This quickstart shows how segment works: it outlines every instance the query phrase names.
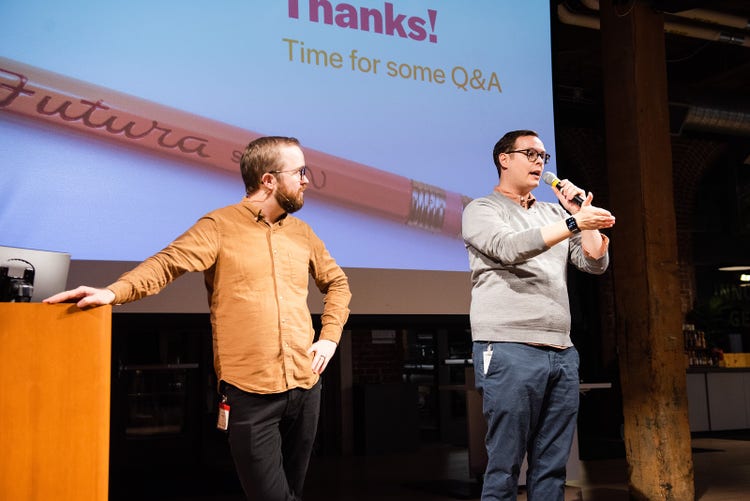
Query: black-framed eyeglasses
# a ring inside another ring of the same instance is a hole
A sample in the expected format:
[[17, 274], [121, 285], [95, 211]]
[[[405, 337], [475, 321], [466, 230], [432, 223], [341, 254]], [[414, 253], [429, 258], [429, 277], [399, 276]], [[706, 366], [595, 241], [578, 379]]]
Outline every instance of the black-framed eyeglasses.
[[536, 162], [537, 159], [541, 157], [543, 159], [543, 163], [546, 164], [550, 161], [550, 155], [545, 152], [541, 152], [541, 153], [536, 150], [532, 149], [525, 149], [521, 150], [512, 150], [505, 153], [522, 153], [526, 155], [527, 159], [531, 162]]
[[307, 169], [306, 165], [296, 169], [286, 170], [279, 170], [267, 171], [272, 174], [285, 173], [298, 173], [300, 178], [300, 180], [302, 180], [306, 174], [306, 169]]

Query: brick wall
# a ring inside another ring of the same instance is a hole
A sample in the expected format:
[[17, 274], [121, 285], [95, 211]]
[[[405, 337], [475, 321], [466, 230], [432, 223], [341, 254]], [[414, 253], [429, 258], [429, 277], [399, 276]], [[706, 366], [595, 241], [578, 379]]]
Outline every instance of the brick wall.
[[351, 331], [352, 341], [352, 371], [354, 384], [393, 383], [402, 381], [404, 351], [404, 330], [395, 330], [395, 339], [393, 343], [378, 344], [373, 342], [372, 329], [356, 329]]

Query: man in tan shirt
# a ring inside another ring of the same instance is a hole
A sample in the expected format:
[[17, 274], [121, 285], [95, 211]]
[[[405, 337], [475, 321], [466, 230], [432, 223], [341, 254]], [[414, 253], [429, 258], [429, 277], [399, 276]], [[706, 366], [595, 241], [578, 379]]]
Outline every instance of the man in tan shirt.
[[[301, 208], [307, 183], [304, 155], [296, 138], [262, 137], [248, 144], [240, 163], [247, 195], [240, 203], [209, 212], [173, 242], [104, 289], [83, 286], [49, 297], [44, 302], [53, 303], [76, 300], [79, 307], [131, 302], [156, 293], [185, 272], [203, 271], [208, 295], [213, 335], [214, 367], [229, 409], [228, 437], [237, 472], [248, 499], [285, 501], [300, 499], [317, 427], [320, 405], [320, 376], [333, 356], [349, 313], [350, 292], [347, 277], [309, 226], [291, 214]], [[321, 332], [316, 342], [307, 301], [309, 275], [325, 296]]]

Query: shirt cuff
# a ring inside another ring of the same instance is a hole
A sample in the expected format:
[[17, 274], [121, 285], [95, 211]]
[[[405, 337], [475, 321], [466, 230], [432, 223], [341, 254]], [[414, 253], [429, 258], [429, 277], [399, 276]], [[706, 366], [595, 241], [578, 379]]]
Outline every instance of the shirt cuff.
[[[609, 243], [610, 239], [605, 234], [601, 234], [602, 242], [600, 249], [599, 249], [602, 257], [605, 256], [608, 250]], [[583, 250], [586, 257], [590, 259], [594, 259], [591, 254], [588, 253], [585, 248]]]
[[127, 299], [129, 295], [132, 288], [129, 283], [122, 281], [118, 281], [111, 284], [106, 287], [106, 288], [114, 293], [115, 298], [112, 304], [120, 304]]
[[342, 330], [333, 325], [324, 325], [321, 329], [319, 339], [323, 340], [328, 340], [333, 342], [337, 345], [339, 344], [342, 334]]

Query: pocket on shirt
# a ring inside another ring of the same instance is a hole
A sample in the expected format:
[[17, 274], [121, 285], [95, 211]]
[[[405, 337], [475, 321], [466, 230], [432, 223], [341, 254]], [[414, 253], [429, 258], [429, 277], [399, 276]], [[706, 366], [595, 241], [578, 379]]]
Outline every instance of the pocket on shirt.
[[291, 247], [287, 253], [287, 261], [288, 275], [291, 283], [294, 287], [307, 288], [309, 279], [310, 269], [310, 256], [308, 248], [296, 247]]

